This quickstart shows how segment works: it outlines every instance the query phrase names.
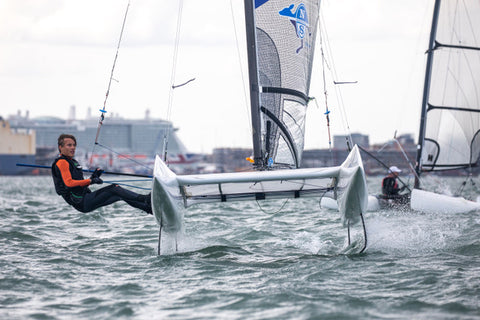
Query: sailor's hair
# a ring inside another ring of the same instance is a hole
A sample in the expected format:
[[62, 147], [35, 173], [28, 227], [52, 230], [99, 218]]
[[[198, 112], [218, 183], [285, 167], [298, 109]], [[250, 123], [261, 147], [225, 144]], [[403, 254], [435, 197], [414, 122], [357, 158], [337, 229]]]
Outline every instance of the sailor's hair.
[[72, 139], [75, 143], [76, 145], [76, 139], [73, 135], [69, 134], [61, 134], [58, 138], [58, 147], [63, 146], [64, 144], [64, 139], [68, 138]]

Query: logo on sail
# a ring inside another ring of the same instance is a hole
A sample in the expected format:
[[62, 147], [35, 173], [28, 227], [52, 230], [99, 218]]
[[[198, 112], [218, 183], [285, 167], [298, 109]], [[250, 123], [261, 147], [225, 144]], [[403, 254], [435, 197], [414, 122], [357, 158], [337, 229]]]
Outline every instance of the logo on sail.
[[302, 39], [305, 37], [306, 31], [308, 27], [308, 22], [307, 13], [304, 3], [300, 3], [295, 11], [291, 10], [294, 8], [294, 4], [292, 4], [287, 8], [282, 9], [279, 13], [282, 16], [289, 18], [296, 30], [297, 36], [298, 38]]
[[288, 18], [295, 28], [297, 36], [301, 41], [301, 47], [297, 49], [297, 54], [303, 47], [303, 40], [307, 32], [309, 26], [308, 23], [307, 11], [305, 5], [302, 3], [297, 6], [296, 10], [294, 10], [294, 4], [292, 4], [287, 8], [282, 9], [279, 13], [282, 16]]

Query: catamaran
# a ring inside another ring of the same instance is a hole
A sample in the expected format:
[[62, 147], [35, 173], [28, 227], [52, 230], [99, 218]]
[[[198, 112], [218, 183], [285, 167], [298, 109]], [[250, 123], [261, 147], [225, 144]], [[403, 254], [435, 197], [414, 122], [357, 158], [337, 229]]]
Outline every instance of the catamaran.
[[253, 144], [252, 171], [246, 172], [190, 175], [177, 175], [169, 169], [160, 156], [156, 157], [152, 190], [153, 211], [160, 228], [158, 249], [161, 254], [162, 234], [180, 232], [186, 208], [192, 205], [210, 202], [225, 202], [243, 200], [261, 200], [312, 197], [330, 197], [337, 201], [343, 224], [347, 228], [362, 220], [365, 240], [363, 250], [366, 246], [366, 234], [363, 216], [367, 202], [367, 189], [361, 157], [356, 145], [341, 166], [321, 168], [300, 168], [304, 143], [306, 108], [310, 99], [309, 94], [316, 35], [319, 18], [320, 0], [244, 0], [245, 15]]
[[[422, 103], [415, 172], [415, 185], [411, 192], [409, 205], [411, 209], [426, 212], [460, 213], [480, 209], [480, 203], [467, 200], [461, 197], [455, 197], [422, 190], [421, 175], [426, 172], [432, 173], [449, 170], [469, 170], [477, 165], [480, 155], [480, 2], [475, 0], [456, 1], [452, 0], [435, 0], [428, 49]], [[370, 195], [369, 200], [369, 208], [378, 209], [381, 201]]]
[[480, 203], [468, 201], [462, 198], [453, 198], [421, 190], [420, 178], [421, 172], [467, 169], [476, 166], [480, 155], [480, 2], [473, 0], [458, 1], [444, 0], [436, 0], [429, 43], [419, 134], [415, 187], [411, 196], [411, 208], [424, 211], [438, 211], [463, 212], [480, 209]]

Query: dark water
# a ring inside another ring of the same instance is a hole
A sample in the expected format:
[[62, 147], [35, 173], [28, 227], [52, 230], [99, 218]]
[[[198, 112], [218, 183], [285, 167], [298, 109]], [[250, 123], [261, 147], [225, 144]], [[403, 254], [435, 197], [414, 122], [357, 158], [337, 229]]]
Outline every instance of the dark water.
[[[317, 199], [283, 202], [249, 202], [193, 207], [185, 217], [185, 235], [179, 242], [179, 254], [157, 256], [158, 227], [153, 217], [120, 203], [85, 214], [73, 210], [56, 195], [49, 177], [0, 177], [0, 319], [480, 319], [480, 212], [456, 215], [429, 215], [413, 212], [385, 211], [366, 214], [369, 246], [364, 254], [351, 253], [345, 248], [346, 230], [342, 228], [336, 212], [320, 208]], [[360, 236], [359, 230], [354, 230], [353, 240]]]

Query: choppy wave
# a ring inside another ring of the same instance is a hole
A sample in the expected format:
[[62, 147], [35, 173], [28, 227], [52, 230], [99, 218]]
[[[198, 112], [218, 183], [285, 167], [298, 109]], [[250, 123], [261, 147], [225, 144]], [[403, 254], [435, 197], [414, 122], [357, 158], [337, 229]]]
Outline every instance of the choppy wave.
[[359, 254], [361, 230], [354, 232], [350, 246], [346, 242], [346, 233], [336, 212], [320, 208], [318, 200], [255, 202], [207, 205], [192, 208], [185, 217], [185, 229], [173, 253], [157, 256], [158, 228], [153, 217], [120, 203], [85, 214], [73, 210], [55, 194], [49, 177], [3, 177], [0, 189], [0, 291], [0, 317], [7, 319], [247, 319], [475, 319], [480, 315], [480, 217], [479, 212], [457, 215], [428, 215], [415, 212], [383, 211], [368, 213], [366, 217], [368, 244], [366, 252]]

